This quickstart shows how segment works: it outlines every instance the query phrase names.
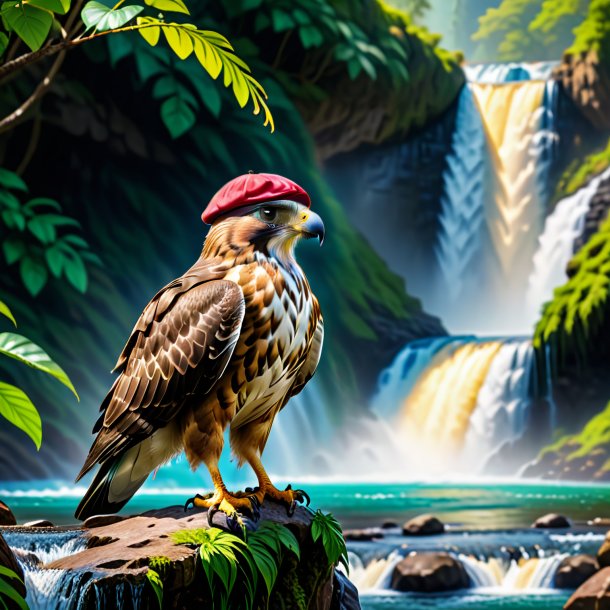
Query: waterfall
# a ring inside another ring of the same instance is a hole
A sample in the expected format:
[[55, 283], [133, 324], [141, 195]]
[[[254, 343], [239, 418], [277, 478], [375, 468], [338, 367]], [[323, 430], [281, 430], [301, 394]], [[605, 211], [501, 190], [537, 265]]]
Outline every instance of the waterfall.
[[26, 600], [30, 608], [38, 610], [81, 610], [80, 601], [73, 594], [74, 590], [80, 590], [91, 578], [91, 574], [74, 573], [63, 570], [44, 568], [46, 564], [79, 552], [86, 548], [86, 542], [80, 531], [76, 530], [62, 532], [54, 531], [18, 531], [3, 530], [3, 537], [14, 552], [23, 570], [27, 594]]
[[539, 235], [542, 230], [549, 190], [549, 173], [554, 161], [558, 138], [556, 121], [558, 85], [550, 77], [554, 62], [544, 62], [539, 64], [473, 65], [465, 67], [468, 81], [460, 96], [456, 114], [456, 125], [443, 177], [444, 186], [436, 242], [434, 248], [440, 272], [437, 282], [437, 295], [431, 305], [452, 331], [520, 333], [529, 330], [520, 296], [526, 288]]
[[567, 280], [566, 271], [566, 266], [573, 254], [574, 242], [582, 232], [584, 227], [585, 217], [589, 209], [590, 203], [597, 190], [600, 183], [610, 177], [610, 168], [606, 171], [590, 180], [586, 185], [573, 194], [561, 200], [555, 207], [552, 213], [546, 219], [544, 229], [538, 240], [538, 248], [533, 260], [533, 269], [529, 279], [526, 300], [530, 319], [533, 323], [539, 316], [541, 305], [552, 297], [553, 290]]
[[554, 61], [547, 61], [543, 62], [521, 63], [512, 62], [499, 64], [488, 63], [472, 64], [466, 64], [464, 70], [469, 81], [492, 84], [532, 80], [542, 80], [547, 81], [551, 78], [554, 68], [558, 66], [560, 62]]
[[372, 409], [378, 414], [384, 417], [393, 415], [396, 411], [396, 407], [411, 391], [415, 383], [432, 358], [438, 351], [449, 343], [461, 340], [454, 337], [432, 337], [411, 342], [396, 356], [390, 367], [384, 370], [379, 377], [377, 392], [372, 401]]
[[523, 436], [529, 420], [531, 403], [530, 396], [531, 377], [534, 369], [534, 351], [530, 341], [524, 340], [509, 340], [504, 343], [491, 364], [486, 379], [477, 396], [477, 402], [471, 415], [465, 441], [464, 453], [466, 461], [475, 468], [485, 462], [485, 456], [490, 456], [505, 444], [518, 440]]
[[[463, 564], [471, 582], [471, 589], [491, 590], [500, 593], [521, 592], [553, 589], [555, 575], [561, 563], [570, 554], [553, 551], [547, 555], [539, 550], [539, 556], [530, 557], [526, 554], [518, 559], [501, 556], [477, 556], [465, 553], [459, 553], [454, 556]], [[370, 558], [366, 563], [353, 551], [349, 551], [350, 577], [360, 593], [368, 594], [389, 589], [394, 568], [404, 557], [404, 551], [392, 550], [386, 556]]]
[[544, 589], [552, 589], [555, 575], [559, 566], [567, 554], [555, 554], [545, 557], [523, 558], [519, 560], [511, 560], [508, 567], [505, 561], [492, 557], [485, 559], [479, 559], [473, 556], [460, 554], [459, 558], [462, 562], [470, 578], [474, 588], [495, 589], [500, 589], [506, 592], [522, 591]]
[[382, 470], [387, 473], [398, 470], [416, 472], [418, 476], [481, 472], [490, 458], [502, 448], [523, 438], [532, 414], [532, 381], [535, 368], [534, 352], [530, 340], [517, 338], [483, 340], [472, 336], [433, 338], [408, 344], [395, 359], [392, 365], [380, 375], [378, 392], [373, 401], [373, 409], [387, 421], [388, 439], [384, 444], [386, 462]]
[[453, 135], [451, 151], [447, 159], [447, 167], [443, 174], [444, 192], [441, 201], [441, 214], [439, 220], [438, 242], [435, 248], [439, 265], [447, 290], [449, 299], [453, 302], [465, 291], [464, 282], [467, 277], [471, 282], [476, 280], [475, 274], [467, 274], [466, 269], [472, 266], [475, 258], [481, 251], [483, 234], [486, 162], [486, 138], [480, 113], [475, 102], [471, 86], [467, 85], [462, 89], [459, 100], [456, 119], [457, 128]]

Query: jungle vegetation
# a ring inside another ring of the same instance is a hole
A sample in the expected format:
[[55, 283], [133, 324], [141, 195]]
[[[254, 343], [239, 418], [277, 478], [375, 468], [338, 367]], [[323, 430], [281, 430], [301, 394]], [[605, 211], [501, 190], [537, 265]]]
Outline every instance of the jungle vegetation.
[[[155, 46], [139, 31], [123, 31], [96, 37], [62, 55], [63, 51], [27, 63], [7, 76], [0, 94], [0, 114], [7, 118], [44, 83], [46, 87], [0, 137], [0, 165], [29, 188], [4, 187], [2, 204], [12, 206], [8, 225], [1, 214], [0, 242], [11, 263], [0, 280], [0, 295], [34, 343], [47, 346], [80, 391], [81, 403], [77, 409], [51, 383], [41, 379], [30, 395], [42, 413], [44, 441], [39, 460], [24, 442], [2, 429], [0, 439], [13, 458], [0, 457], [2, 478], [69, 478], [86, 447], [97, 407], [111, 383], [109, 372], [140, 310], [158, 288], [184, 271], [197, 256], [206, 230], [198, 221], [202, 208], [223, 182], [250, 169], [285, 173], [308, 189], [331, 237], [319, 253], [305, 247], [300, 255], [324, 310], [329, 337], [318, 383], [333, 390], [333, 416], [340, 419], [345, 409], [360, 408], [361, 382], [367, 375], [363, 357], [386, 336], [387, 353], [377, 356], [389, 362], [394, 346], [386, 328], [406, 327], [417, 337], [421, 307], [350, 224], [349, 216], [325, 183], [316, 162], [315, 113], [325, 103], [340, 105], [342, 92], [349, 86], [365, 93], [373, 80], [379, 96], [387, 105], [380, 139], [404, 133], [443, 112], [456, 96], [463, 81], [456, 57], [438, 48], [438, 39], [411, 24], [409, 17], [379, 2], [354, 2], [234, 0], [226, 3], [208, 2], [188, 3], [191, 14], [171, 13], [171, 22], [187, 19], [236, 59], [222, 65], [215, 82], [197, 55], [196, 42], [177, 42], [164, 23], [151, 25], [163, 29]], [[239, 108], [247, 101], [223, 75], [237, 65], [266, 91], [276, 131], [265, 128], [261, 118]], [[4, 60], [44, 51], [62, 36], [57, 26], [71, 17], [65, 3], [41, 8], [54, 14], [46, 39], [26, 44], [12, 26]], [[138, 18], [161, 19], [148, 9], [162, 6], [148, 2], [142, 11], [110, 15], [104, 8], [86, 17], [99, 33], [138, 26]], [[17, 387], [29, 387], [25, 373], [13, 367], [5, 375]], [[48, 82], [45, 77], [61, 55], [62, 63]], [[34, 220], [44, 213], [54, 218]]]

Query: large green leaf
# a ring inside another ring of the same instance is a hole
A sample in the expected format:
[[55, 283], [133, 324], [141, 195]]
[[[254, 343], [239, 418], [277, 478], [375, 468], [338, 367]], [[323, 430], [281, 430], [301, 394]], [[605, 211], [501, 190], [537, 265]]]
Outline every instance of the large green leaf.
[[28, 189], [26, 184], [16, 173], [0, 167], [0, 184], [5, 187], [9, 189], [16, 189], [20, 191], [27, 191]]
[[9, 319], [13, 322], [14, 326], [18, 326], [17, 325], [16, 321], [9, 307], [2, 301], [0, 301], [0, 314], [3, 315]]
[[159, 574], [154, 570], [149, 567], [146, 576], [152, 587], [158, 602], [159, 608], [160, 610], [163, 605], [163, 583]]
[[22, 258], [26, 251], [26, 246], [23, 241], [17, 238], [9, 238], [4, 241], [2, 245], [3, 250], [7, 264], [11, 265], [16, 262]]
[[48, 272], [46, 266], [37, 258], [27, 255], [21, 259], [20, 268], [20, 274], [25, 287], [32, 296], [38, 295], [47, 282], [48, 278]]
[[63, 15], [67, 13], [70, 8], [71, 0], [28, 0], [28, 4], [57, 13]]
[[9, 40], [7, 35], [3, 32], [0, 32], [0, 57], [2, 57], [7, 49]]
[[33, 368], [44, 372], [54, 377], [72, 391], [78, 399], [75, 388], [67, 375], [59, 365], [55, 363], [47, 353], [40, 347], [25, 337], [15, 333], [6, 332], [0, 334], [0, 354], [13, 358]]
[[195, 114], [188, 104], [181, 97], [175, 96], [164, 101], [161, 107], [161, 116], [163, 121], [173, 138], [177, 138], [187, 132], [195, 124]]
[[93, 0], [85, 5], [81, 13], [81, 17], [87, 29], [94, 28], [98, 31], [106, 31], [116, 29], [121, 27], [137, 16], [145, 8], [141, 6], [130, 5], [114, 10], [110, 7], [106, 6], [100, 2]]
[[145, 0], [146, 4], [161, 11], [176, 12], [181, 13], [190, 14], [188, 9], [183, 0]]
[[39, 450], [42, 439], [42, 426], [40, 416], [37, 410], [31, 401], [22, 390], [12, 385], [0, 381], [0, 414], [17, 427], [28, 435]]
[[86, 292], [88, 284], [88, 277], [86, 268], [81, 257], [77, 254], [65, 259], [63, 267], [66, 277], [72, 286], [82, 293]]
[[52, 14], [46, 10], [38, 8], [29, 4], [20, 4], [13, 0], [9, 2], [3, 2], [1, 9], [2, 17], [8, 28], [16, 33], [26, 44], [33, 51], [38, 50], [42, 45], [46, 39], [51, 29], [53, 20]]
[[22, 579], [14, 571], [0, 565], [0, 602], [6, 610], [13, 607], [13, 605], [9, 603], [8, 605], [4, 602], [3, 597], [13, 601], [21, 610], [29, 610], [28, 605], [14, 587], [10, 580], [16, 580], [23, 583]]

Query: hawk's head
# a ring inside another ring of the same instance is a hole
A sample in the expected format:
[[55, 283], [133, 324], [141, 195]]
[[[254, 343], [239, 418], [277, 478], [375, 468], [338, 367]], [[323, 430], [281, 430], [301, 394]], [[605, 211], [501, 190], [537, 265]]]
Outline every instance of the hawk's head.
[[283, 177], [273, 174], [246, 174], [235, 179], [225, 185], [212, 199], [202, 215], [203, 221], [212, 225], [206, 241], [206, 249], [211, 248], [213, 252], [224, 246], [236, 251], [250, 246], [260, 251], [266, 252], [280, 259], [291, 257], [296, 243], [302, 238], [318, 238], [321, 244], [324, 238], [324, 225], [320, 217], [310, 209], [310, 199], [306, 192], [297, 184]]

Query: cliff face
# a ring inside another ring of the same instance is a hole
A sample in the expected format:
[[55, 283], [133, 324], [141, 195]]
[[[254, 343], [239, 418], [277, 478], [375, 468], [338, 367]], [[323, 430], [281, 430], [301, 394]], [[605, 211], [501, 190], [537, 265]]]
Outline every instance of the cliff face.
[[[337, 155], [325, 163], [325, 174], [338, 197], [344, 204], [352, 221], [394, 272], [407, 280], [409, 290], [416, 294], [429, 294], [430, 280], [436, 261], [432, 253], [437, 237], [443, 189], [443, 175], [447, 162], [447, 151], [451, 150], [452, 135], [455, 127], [455, 103], [438, 119], [404, 139], [397, 137], [377, 146], [363, 146], [355, 151]], [[439, 331], [438, 324], [435, 330], [429, 323], [430, 330]]]
[[575, 103], [580, 110], [597, 129], [610, 130], [610, 74], [607, 66], [600, 58], [599, 52], [594, 50], [578, 53], [565, 53], [561, 64], [556, 70], [556, 76], [561, 82], [566, 93]]
[[[610, 179], [605, 179], [600, 183], [586, 216], [583, 231], [575, 243], [576, 253], [567, 267], [568, 281], [555, 291], [553, 299], [545, 305], [542, 318], [537, 326], [534, 340], [544, 369], [550, 361], [553, 375], [553, 392], [558, 420], [557, 425], [560, 430], [580, 430], [577, 434], [566, 435], [541, 451], [537, 458], [525, 471], [523, 475], [554, 479], [581, 480], [610, 480], [610, 407], [604, 408], [610, 394], [610, 381], [607, 374], [610, 358], [608, 343], [610, 335], [609, 320], [610, 250], [610, 220], [607, 213], [610, 208]], [[550, 359], [544, 355], [544, 350], [550, 350]]]

